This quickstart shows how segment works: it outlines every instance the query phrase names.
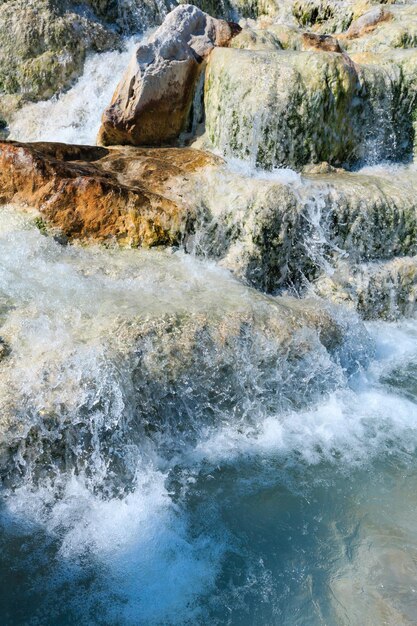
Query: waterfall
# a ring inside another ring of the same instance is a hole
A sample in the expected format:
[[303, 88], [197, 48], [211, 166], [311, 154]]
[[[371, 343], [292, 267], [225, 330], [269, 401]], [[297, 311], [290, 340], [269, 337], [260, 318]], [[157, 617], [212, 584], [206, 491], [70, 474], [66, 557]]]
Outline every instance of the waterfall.
[[[322, 52], [311, 52], [312, 72], [297, 41], [293, 49], [260, 50], [254, 62], [250, 50], [216, 49], [201, 75], [194, 97], [189, 128], [180, 141], [214, 149], [213, 165], [191, 171], [157, 192], [170, 200], [177, 184], [190, 216], [182, 241], [171, 247], [123, 249], [109, 239], [105, 245], [64, 240], [30, 206], [0, 205], [0, 570], [7, 585], [0, 596], [0, 617], [4, 624], [165, 626], [212, 625], [403, 625], [415, 623], [417, 612], [417, 487], [417, 257], [416, 164], [411, 163], [415, 97], [412, 73], [405, 89], [401, 67], [367, 65], [358, 73], [340, 54], [327, 66]], [[140, 38], [126, 40], [124, 50], [91, 55], [74, 87], [48, 101], [22, 106], [10, 123], [10, 139], [95, 144], [101, 116]], [[268, 6], [271, 16], [258, 23], [259, 31], [288, 27], [294, 35], [294, 19], [313, 22], [323, 12], [333, 30], [354, 16], [341, 2], [305, 5]], [[148, 4], [121, 0], [111, 4], [117, 27], [133, 32], [164, 15], [169, 6], [163, 0]], [[138, 167], [138, 190], [158, 158]], [[300, 77], [313, 86], [305, 100]], [[261, 9], [252, 3], [241, 8], [252, 15]], [[116, 171], [124, 183], [126, 161]], [[323, 160], [328, 148], [335, 163]]]

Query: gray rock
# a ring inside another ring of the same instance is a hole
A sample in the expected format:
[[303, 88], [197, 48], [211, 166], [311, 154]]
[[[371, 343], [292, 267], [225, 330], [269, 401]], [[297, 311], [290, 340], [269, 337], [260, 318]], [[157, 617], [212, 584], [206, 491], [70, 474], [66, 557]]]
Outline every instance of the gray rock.
[[214, 47], [228, 45], [233, 35], [240, 31], [240, 27], [211, 17], [192, 5], [181, 5], [172, 11], [148, 42], [139, 46], [127, 70], [114, 95], [110, 106], [103, 114], [102, 125], [98, 141], [105, 145], [118, 144], [147, 145], [157, 145], [174, 141], [186, 127], [197, 81], [204, 67], [205, 60]]

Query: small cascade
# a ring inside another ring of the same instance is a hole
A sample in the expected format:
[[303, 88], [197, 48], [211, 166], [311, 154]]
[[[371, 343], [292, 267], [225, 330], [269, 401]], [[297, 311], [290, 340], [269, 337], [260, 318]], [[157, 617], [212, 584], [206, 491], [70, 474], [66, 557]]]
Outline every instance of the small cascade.
[[407, 74], [400, 65], [388, 64], [384, 67], [365, 66], [363, 87], [366, 104], [363, 112], [364, 130], [360, 155], [361, 165], [373, 165], [383, 162], [399, 162], [412, 160], [413, 154], [414, 126], [415, 122], [413, 112], [417, 106], [417, 101], [414, 91], [407, 92]]
[[[291, 299], [280, 301], [264, 297], [232, 280], [227, 273], [182, 255], [174, 257], [156, 253], [139, 253], [117, 256], [101, 251], [67, 250], [3, 210], [1, 241], [4, 254], [0, 274], [0, 296], [5, 305], [0, 333], [10, 352], [2, 364], [0, 391], [2, 414], [1, 472], [7, 485], [22, 479], [37, 482], [73, 472], [82, 473], [97, 489], [127, 491], [136, 477], [136, 460], [153, 440], [157, 442], [159, 451], [169, 457], [200, 437], [201, 430], [231, 420], [255, 426], [261, 415], [301, 407], [341, 385], [360, 361], [367, 362], [367, 335], [357, 320], [348, 323], [332, 309], [320, 311]], [[27, 281], [17, 272], [22, 254], [36, 279]], [[293, 392], [297, 380], [305, 380], [299, 395]], [[224, 296], [219, 310], [219, 285], [224, 284]], [[45, 298], [37, 304], [37, 294], [45, 289]]]
[[143, 3], [136, 0], [117, 0], [116, 18], [116, 22], [124, 33], [139, 33], [162, 23], [167, 14], [177, 5], [173, 0], [153, 0], [149, 2]]
[[81, 77], [70, 90], [50, 100], [26, 105], [15, 115], [9, 127], [9, 138], [20, 141], [56, 141], [68, 143], [95, 145], [100, 124], [103, 106], [103, 102], [110, 101], [117, 84], [125, 70], [137, 44], [138, 38], [134, 38], [125, 43], [125, 48], [122, 52], [116, 51], [92, 55], [86, 62], [84, 72]]

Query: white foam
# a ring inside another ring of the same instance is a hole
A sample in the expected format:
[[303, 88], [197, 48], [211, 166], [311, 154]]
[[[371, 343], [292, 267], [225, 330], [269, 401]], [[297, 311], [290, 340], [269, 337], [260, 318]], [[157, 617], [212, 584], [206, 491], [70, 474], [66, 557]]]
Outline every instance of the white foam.
[[9, 127], [11, 139], [22, 141], [54, 141], [77, 144], [90, 144], [95, 145], [101, 118], [104, 108], [109, 104], [114, 91], [126, 69], [130, 58], [138, 42], [136, 38], [127, 41], [123, 50], [91, 55], [86, 62], [83, 74], [71, 89], [49, 100], [27, 105], [16, 113]]
[[[239, 175], [258, 180], [273, 181], [284, 184], [301, 185], [302, 183], [302, 179], [300, 174], [291, 168], [272, 168], [271, 171], [256, 167], [249, 161], [231, 157], [226, 159], [229, 170]], [[213, 151], [220, 156], [224, 156], [218, 151]]]
[[[80, 478], [73, 477], [65, 485], [59, 500], [55, 500], [55, 489], [45, 487], [32, 491], [27, 488], [18, 489], [8, 500], [9, 511], [15, 518], [30, 519], [32, 523], [41, 524], [47, 533], [61, 544], [58, 556], [69, 564], [81, 565], [86, 558], [94, 560], [98, 569], [105, 572], [104, 589], [100, 580], [90, 591], [89, 596], [92, 606], [100, 597], [101, 617], [106, 623], [145, 624], [162, 623], [183, 624], [185, 620], [196, 620], [200, 610], [195, 600], [197, 596], [208, 591], [214, 583], [220, 559], [225, 547], [222, 543], [203, 536], [191, 538], [187, 518], [179, 507], [174, 504], [165, 486], [166, 475], [150, 467], [141, 467], [135, 491], [124, 498], [106, 500], [92, 494]], [[51, 577], [57, 564], [50, 564]]]
[[[179, 468], [190, 479], [182, 488], [182, 497], [203, 471], [207, 471], [245, 459], [277, 460], [281, 465], [289, 459], [300, 467], [329, 462], [342, 471], [397, 452], [413, 452], [417, 445], [417, 405], [379, 385], [380, 373], [413, 357], [416, 353], [417, 322], [412, 321], [395, 324], [369, 324], [377, 346], [377, 359], [354, 387], [339, 388], [306, 409], [271, 415], [263, 405], [258, 416], [250, 413], [239, 419], [227, 414], [221, 425], [201, 426], [196, 441], [183, 446], [168, 438], [165, 449], [176, 449], [175, 460], [147, 440], [122, 452], [130, 455], [135, 478], [131, 491], [120, 497], [106, 498], [92, 488], [90, 479], [65, 475], [51, 485], [35, 486], [27, 484], [8, 497], [8, 510], [12, 516], [40, 525], [59, 545], [58, 558], [83, 568], [83, 563], [92, 561], [104, 578], [88, 594], [92, 604], [100, 597], [105, 602], [107, 623], [199, 623], [202, 597], [213, 589], [227, 547], [227, 538], [219, 541], [220, 527], [194, 537], [186, 499], [171, 493], [166, 476]], [[147, 251], [115, 251], [91, 248], [61, 247], [11, 211], [2, 210], [0, 222], [0, 295], [17, 307], [8, 311], [1, 332], [12, 345], [10, 364], [1, 364], [22, 398], [33, 397], [38, 408], [44, 410], [52, 402], [53, 408], [74, 403], [74, 416], [83, 403], [90, 408], [91, 422], [107, 417], [107, 434], [125, 417], [125, 371], [107, 357], [102, 341], [117, 316], [128, 320], [140, 312], [161, 314], [178, 310], [206, 311], [210, 308], [235, 306], [252, 297], [257, 302], [264, 299], [232, 279], [226, 271], [186, 255]], [[242, 366], [255, 375], [249, 352], [242, 351]], [[96, 458], [96, 473], [106, 472], [105, 459]], [[7, 380], [0, 381], [0, 393], [9, 394]], [[305, 380], [306, 386], [316, 364], [312, 360]], [[179, 440], [185, 439], [184, 433], [176, 433]], [[85, 399], [93, 388], [92, 400]], [[109, 406], [99, 407], [104, 398]], [[175, 431], [160, 436], [172, 437]]]

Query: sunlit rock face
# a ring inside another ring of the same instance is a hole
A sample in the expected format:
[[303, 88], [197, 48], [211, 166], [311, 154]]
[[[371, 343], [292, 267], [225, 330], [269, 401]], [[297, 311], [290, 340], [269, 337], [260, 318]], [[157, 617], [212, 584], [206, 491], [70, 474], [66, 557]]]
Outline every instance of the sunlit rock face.
[[377, 57], [348, 57], [341, 53], [316, 51], [295, 52], [291, 51], [257, 51], [224, 49], [213, 51], [207, 68], [205, 92], [206, 128], [209, 142], [225, 155], [244, 159], [261, 167], [288, 166], [298, 168], [310, 162], [328, 161], [333, 164], [353, 164], [369, 158], [393, 160], [410, 157], [413, 151], [415, 115], [416, 108], [417, 54], [413, 51], [401, 51]]
[[110, 105], [104, 112], [98, 142], [104, 145], [130, 144], [135, 145], [158, 145], [172, 143], [186, 129], [199, 77], [204, 67], [206, 58], [215, 47], [227, 46], [235, 34], [240, 31], [240, 27], [211, 17], [193, 5], [183, 5], [178, 7], [169, 14], [162, 25], [146, 43], [139, 45], [124, 76], [114, 94]]
[[184, 236], [188, 223], [192, 218], [192, 205], [178, 194], [170, 193], [170, 180], [175, 179], [178, 185], [189, 174], [200, 168], [213, 166], [219, 159], [200, 151], [171, 149], [161, 150], [132, 150], [120, 148], [113, 150], [89, 146], [74, 146], [54, 143], [24, 144], [5, 142], [0, 145], [0, 178], [1, 184], [0, 201], [11, 202], [23, 209], [36, 210], [45, 229], [50, 228], [66, 239], [87, 242], [116, 243], [121, 245], [151, 247], [157, 245], [171, 245], [180, 243]]

